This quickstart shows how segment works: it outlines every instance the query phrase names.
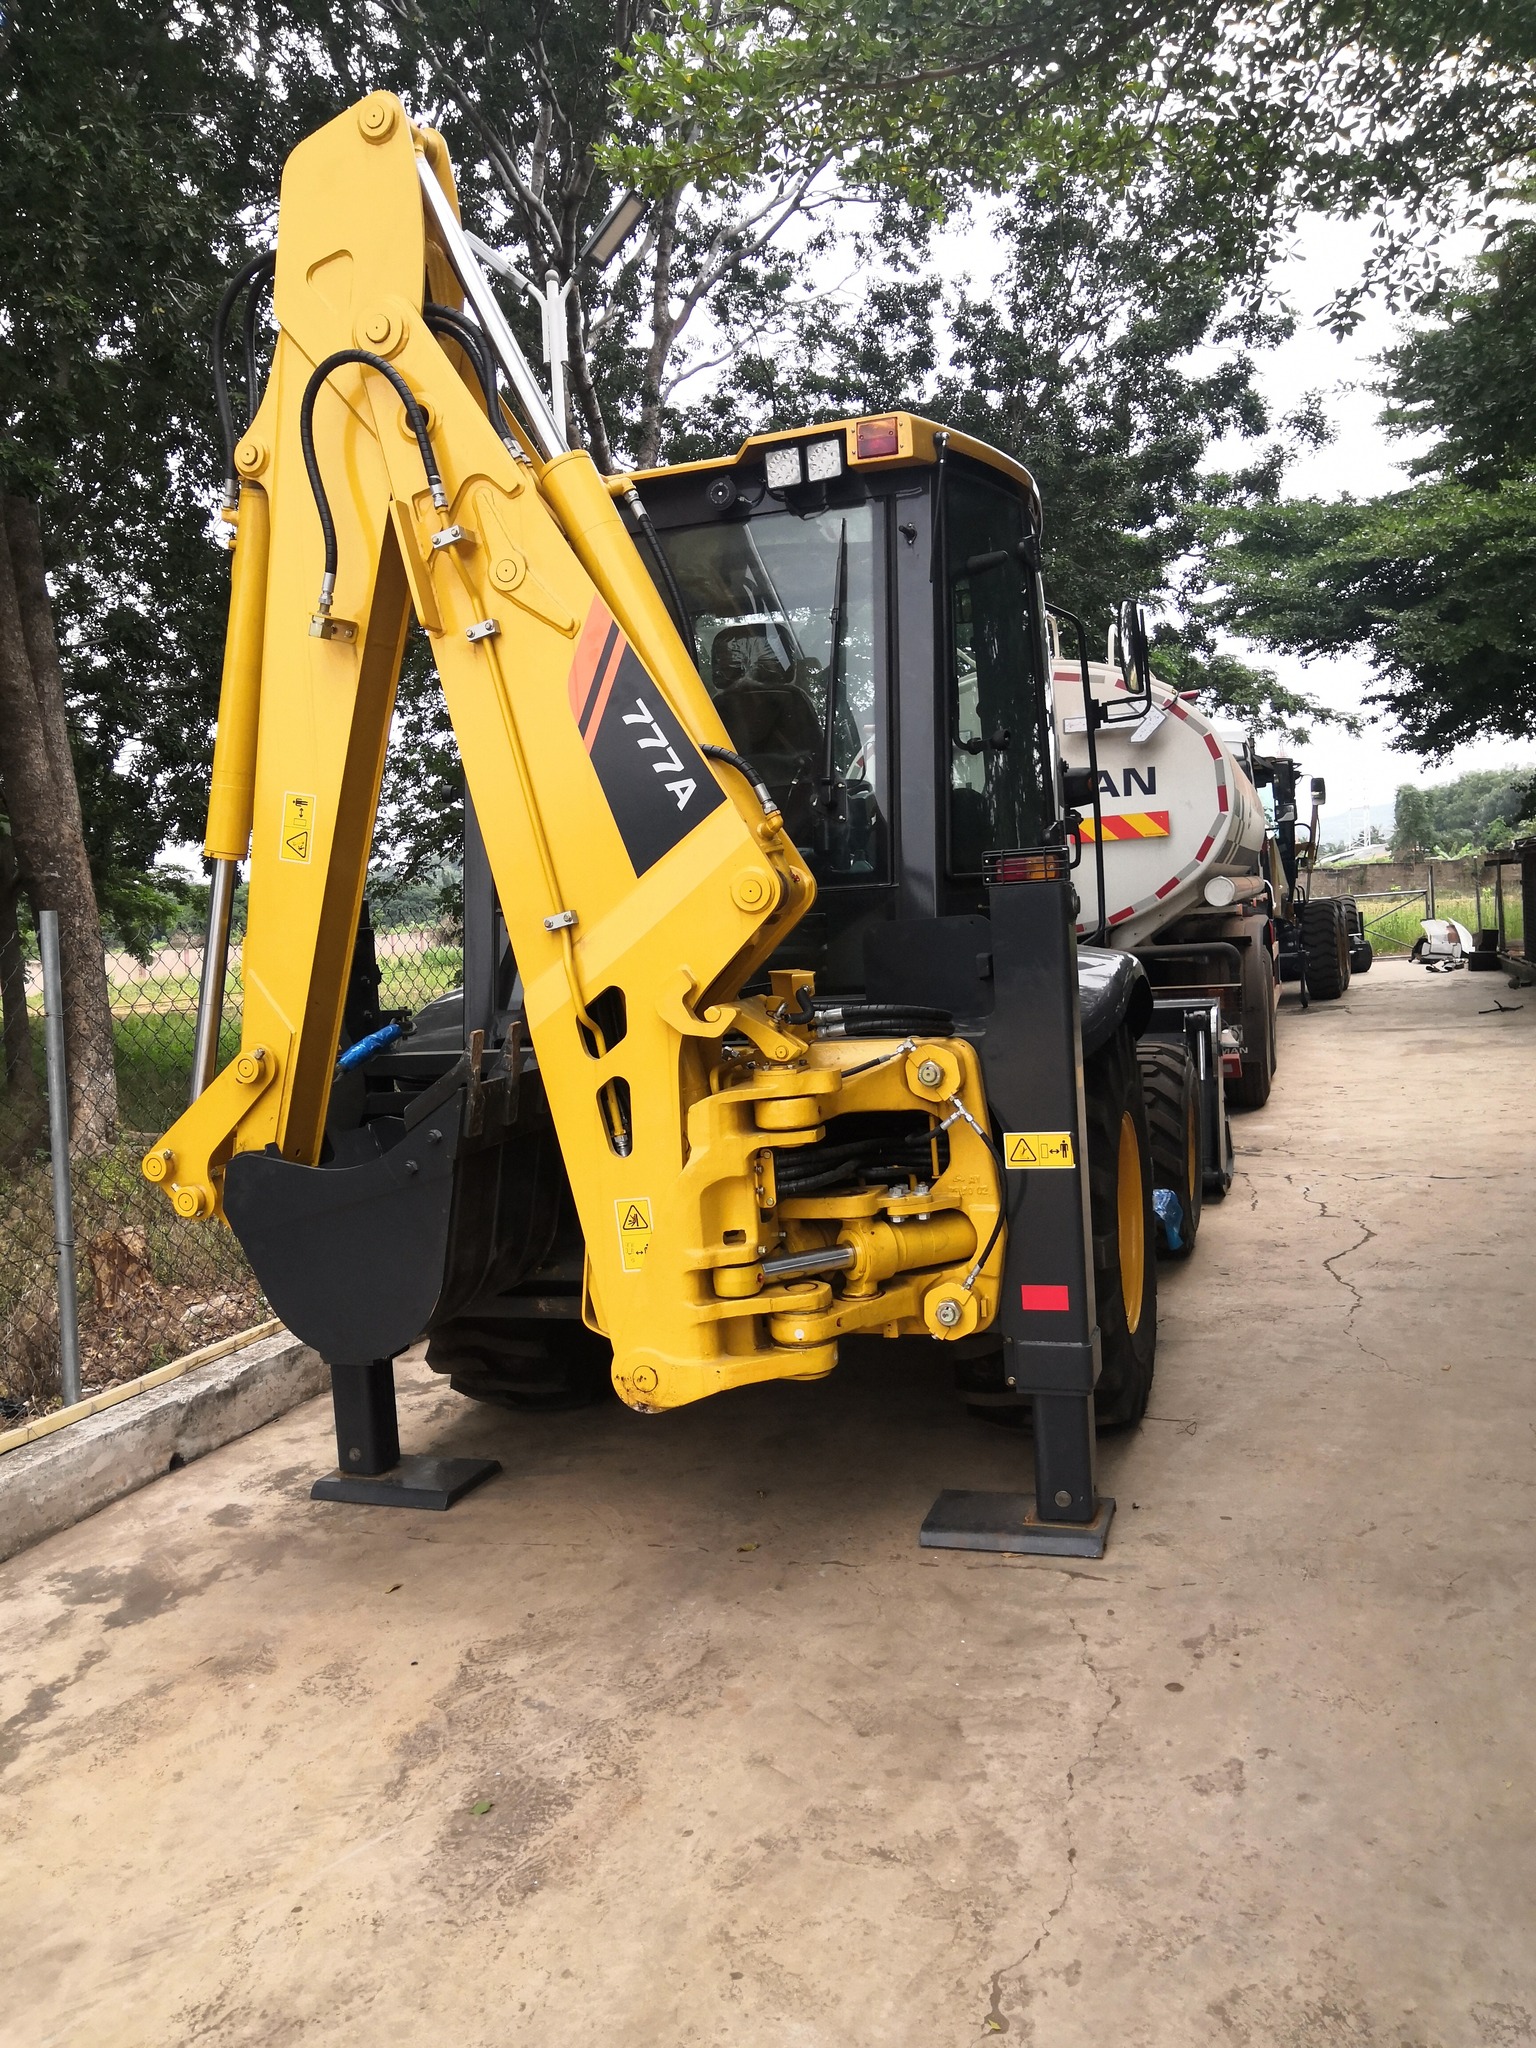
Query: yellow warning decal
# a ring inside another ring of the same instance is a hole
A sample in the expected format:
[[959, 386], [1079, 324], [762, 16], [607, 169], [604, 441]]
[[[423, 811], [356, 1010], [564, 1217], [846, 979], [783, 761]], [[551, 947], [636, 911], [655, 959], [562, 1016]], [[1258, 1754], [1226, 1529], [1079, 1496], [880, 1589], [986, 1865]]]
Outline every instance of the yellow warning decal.
[[313, 851], [315, 799], [314, 795], [289, 791], [285, 792], [279, 858], [285, 861], [307, 864], [311, 861]]
[[1073, 1137], [1070, 1132], [1004, 1132], [1004, 1154], [1007, 1166], [1011, 1170], [1072, 1168], [1075, 1164]]
[[615, 1207], [623, 1269], [631, 1272], [641, 1270], [645, 1264], [653, 1229], [651, 1204], [645, 1197], [616, 1200]]

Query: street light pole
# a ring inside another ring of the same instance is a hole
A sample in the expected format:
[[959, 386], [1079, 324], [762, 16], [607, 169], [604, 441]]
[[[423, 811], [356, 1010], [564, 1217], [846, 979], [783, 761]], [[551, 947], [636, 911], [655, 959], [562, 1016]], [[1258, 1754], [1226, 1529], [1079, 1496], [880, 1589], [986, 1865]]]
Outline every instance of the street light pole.
[[572, 276], [563, 282], [555, 268], [547, 269], [542, 288], [521, 272], [506, 256], [472, 234], [464, 236], [475, 255], [497, 274], [518, 286], [539, 307], [553, 414], [563, 436], [567, 429], [567, 403], [569, 348], [566, 303], [584, 266], [592, 265], [601, 270], [608, 264], [647, 211], [647, 203], [636, 193], [626, 193], [598, 226], [576, 260]]

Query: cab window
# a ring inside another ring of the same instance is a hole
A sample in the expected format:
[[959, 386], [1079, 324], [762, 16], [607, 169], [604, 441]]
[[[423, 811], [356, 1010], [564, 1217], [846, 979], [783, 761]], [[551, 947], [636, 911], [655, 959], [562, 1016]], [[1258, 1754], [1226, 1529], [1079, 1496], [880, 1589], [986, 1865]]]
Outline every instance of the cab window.
[[1043, 696], [1030, 604], [1031, 575], [1020, 549], [1028, 534], [1024, 502], [1018, 491], [956, 467], [946, 473], [942, 544], [945, 567], [944, 635], [948, 667], [950, 868], [959, 877], [980, 873], [986, 851], [1041, 844], [1047, 822]]

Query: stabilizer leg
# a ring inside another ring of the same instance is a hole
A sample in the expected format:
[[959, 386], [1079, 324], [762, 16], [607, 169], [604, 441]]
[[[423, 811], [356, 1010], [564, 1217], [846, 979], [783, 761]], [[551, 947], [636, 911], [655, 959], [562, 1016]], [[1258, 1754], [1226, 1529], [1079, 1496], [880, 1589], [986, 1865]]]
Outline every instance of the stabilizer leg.
[[446, 1510], [466, 1493], [501, 1470], [499, 1460], [401, 1455], [392, 1359], [377, 1359], [361, 1363], [331, 1364], [333, 1406], [338, 1454], [338, 1473], [315, 1481], [310, 1498], [366, 1505]]
[[1098, 1345], [1093, 1284], [1074, 914], [1064, 855], [1047, 849], [1032, 857], [992, 856], [993, 861], [1013, 860], [1028, 879], [991, 878], [990, 907], [996, 1014], [1004, 1028], [988, 1032], [981, 1048], [989, 1101], [1007, 1131], [1071, 1134], [1071, 1169], [1007, 1171], [1009, 1240], [1000, 1313], [1006, 1385], [1033, 1409], [1035, 1494], [943, 1491], [918, 1533], [921, 1546], [1102, 1558], [1115, 1502], [1096, 1493], [1094, 1402]]

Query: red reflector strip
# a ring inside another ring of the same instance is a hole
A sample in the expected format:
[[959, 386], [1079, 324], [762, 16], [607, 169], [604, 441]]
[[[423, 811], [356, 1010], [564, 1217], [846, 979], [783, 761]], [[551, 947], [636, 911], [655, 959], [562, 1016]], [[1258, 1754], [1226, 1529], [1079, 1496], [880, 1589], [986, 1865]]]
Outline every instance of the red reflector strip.
[[1155, 891], [1156, 898], [1160, 900], [1165, 897], [1177, 887], [1179, 882], [1179, 876], [1174, 876]]
[[1229, 807], [1227, 790], [1225, 784], [1218, 784], [1218, 808], [1220, 813], [1226, 813]]
[[[1166, 837], [1170, 834], [1170, 815], [1166, 810], [1143, 813], [1106, 814], [1101, 817], [1105, 842]], [[1085, 816], [1081, 830], [1083, 838], [1091, 843], [1094, 838], [1094, 821]]]
[[1134, 906], [1128, 906], [1112, 914], [1108, 921], [1110, 926], [1116, 925], [1134, 915]]
[[1026, 1311], [1053, 1312], [1067, 1312], [1070, 1306], [1068, 1286], [1062, 1285], [1042, 1285], [1022, 1284], [1021, 1289], [1021, 1306]]
[[1221, 746], [1214, 736], [1208, 732], [1204, 737], [1207, 748], [1213, 759], [1221, 760]]
[[1214, 842], [1214, 835], [1208, 834], [1199, 847], [1195, 856], [1196, 863], [1202, 861], [1206, 856]]

